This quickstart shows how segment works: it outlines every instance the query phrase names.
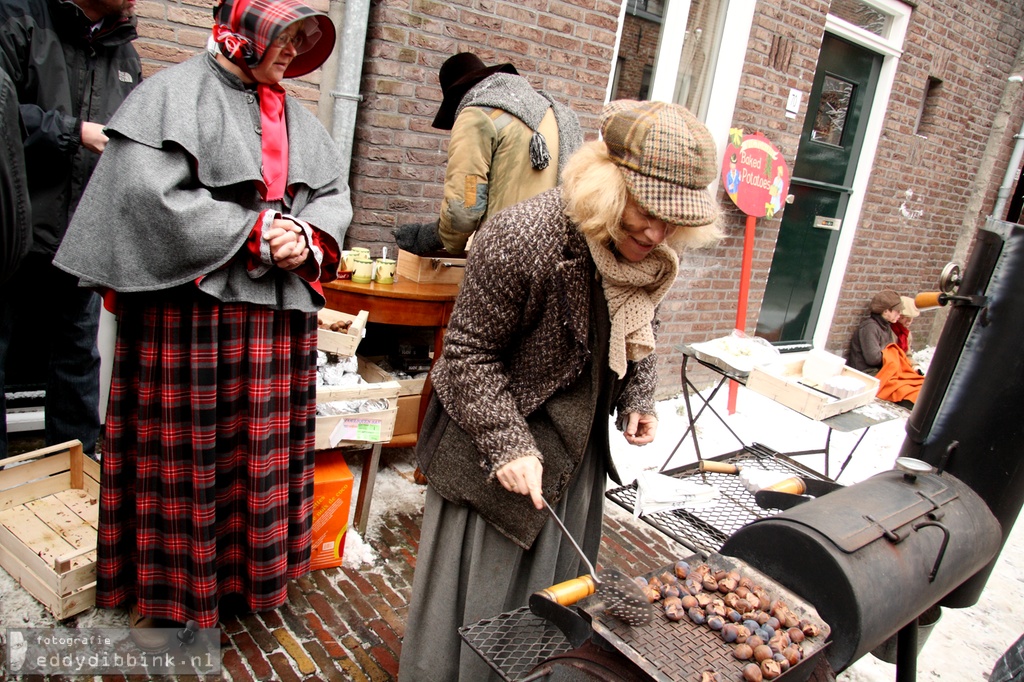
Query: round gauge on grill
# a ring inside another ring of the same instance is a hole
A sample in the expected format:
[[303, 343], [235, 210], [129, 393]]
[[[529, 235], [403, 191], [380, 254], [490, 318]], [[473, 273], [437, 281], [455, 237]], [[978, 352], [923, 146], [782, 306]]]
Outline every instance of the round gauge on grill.
[[929, 473], [933, 471], [933, 467], [928, 463], [918, 459], [907, 457], [900, 457], [895, 460], [895, 468], [902, 471], [916, 474]]

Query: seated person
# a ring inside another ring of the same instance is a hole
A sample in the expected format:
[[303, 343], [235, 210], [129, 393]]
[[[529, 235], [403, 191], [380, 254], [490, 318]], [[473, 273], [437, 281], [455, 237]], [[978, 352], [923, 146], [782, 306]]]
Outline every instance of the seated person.
[[870, 314], [858, 327], [851, 340], [847, 361], [850, 367], [870, 375], [876, 375], [881, 367], [883, 361], [882, 352], [888, 344], [896, 342], [896, 336], [891, 328], [892, 323], [898, 322], [903, 309], [903, 302], [899, 294], [892, 290], [887, 289], [880, 292], [873, 297], [870, 304]]

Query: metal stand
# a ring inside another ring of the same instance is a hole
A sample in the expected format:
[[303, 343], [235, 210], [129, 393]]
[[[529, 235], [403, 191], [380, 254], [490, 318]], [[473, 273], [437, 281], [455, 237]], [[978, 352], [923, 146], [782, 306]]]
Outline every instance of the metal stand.
[[[685, 345], [679, 348], [682, 353], [681, 380], [688, 421], [687, 428], [658, 471], [663, 473], [686, 438], [691, 437], [698, 462], [705, 459], [701, 452], [695, 428], [697, 420], [708, 409], [745, 449], [747, 445], [710, 403], [727, 381], [733, 381], [741, 385], [746, 385], [747, 377], [727, 370], [696, 357], [690, 347]], [[824, 454], [824, 476], [829, 479], [832, 430], [847, 432], [863, 429], [860, 436], [845, 458], [834, 480], [838, 480], [852, 460], [854, 454], [863, 440], [870, 426], [910, 415], [906, 409], [877, 399], [870, 404], [820, 421], [827, 429], [824, 448], [782, 453], [788, 457]], [[707, 399], [702, 395], [687, 374], [688, 363], [691, 357], [702, 366], [721, 376]], [[691, 393], [701, 402], [696, 413], [692, 410]]]

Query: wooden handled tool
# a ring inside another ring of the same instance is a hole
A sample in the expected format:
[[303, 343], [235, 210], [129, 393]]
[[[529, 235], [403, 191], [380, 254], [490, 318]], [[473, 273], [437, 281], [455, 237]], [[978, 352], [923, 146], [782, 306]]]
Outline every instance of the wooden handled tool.
[[596, 584], [590, 574], [571, 579], [541, 590], [535, 593], [563, 606], [569, 606], [593, 594], [596, 589]]
[[921, 292], [916, 295], [914, 299], [915, 305], [919, 310], [926, 310], [932, 308], [937, 308], [944, 304], [941, 300], [942, 292]]
[[711, 460], [701, 460], [698, 465], [699, 471], [706, 472], [715, 473], [738, 474], [741, 468], [736, 464]]

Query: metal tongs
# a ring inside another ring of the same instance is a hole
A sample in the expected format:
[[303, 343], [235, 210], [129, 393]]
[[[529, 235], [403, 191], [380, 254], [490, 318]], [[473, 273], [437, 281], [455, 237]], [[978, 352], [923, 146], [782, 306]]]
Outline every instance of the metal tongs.
[[595, 594], [604, 602], [604, 612], [631, 626], [640, 626], [649, 623], [653, 616], [653, 608], [637, 583], [616, 569], [604, 569], [599, 576], [581, 548], [543, 495], [542, 500], [551, 517], [575, 550], [589, 571], [589, 576], [582, 576], [556, 585], [539, 592], [545, 597], [565, 606], [591, 594]]

